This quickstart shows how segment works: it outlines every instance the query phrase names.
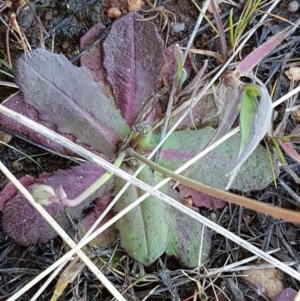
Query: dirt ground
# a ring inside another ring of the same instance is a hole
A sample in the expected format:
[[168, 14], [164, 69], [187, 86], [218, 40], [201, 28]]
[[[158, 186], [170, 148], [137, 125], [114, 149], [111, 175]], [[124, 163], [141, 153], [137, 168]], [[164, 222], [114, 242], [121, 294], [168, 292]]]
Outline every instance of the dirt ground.
[[[18, 11], [17, 19], [33, 50], [40, 47], [40, 24], [37, 20], [37, 15], [44, 27], [43, 38], [46, 48], [58, 53], [62, 53], [75, 64], [79, 65], [79, 61], [74, 59], [80, 53], [79, 46], [80, 38], [94, 25], [101, 22], [108, 27], [115, 21], [107, 16], [108, 8], [115, 7], [124, 15], [128, 12], [126, 0], [109, 0], [63, 1], [44, 0], [33, 2], [31, 11], [27, 5]], [[209, 217], [216, 215], [220, 225], [252, 243], [259, 248], [265, 250], [280, 248], [275, 257], [286, 262], [300, 262], [300, 235], [298, 226], [276, 220], [236, 206], [227, 205], [224, 209], [215, 210], [201, 209], [200, 213]], [[0, 227], [0, 300], [5, 300], [58, 258], [65, 249], [59, 237], [46, 244], [37, 244], [26, 248], [18, 245], [5, 235]], [[0, 159], [16, 177], [20, 178], [26, 174], [37, 177], [44, 171], [51, 173], [59, 169], [68, 169], [76, 163], [49, 152], [12, 134], [12, 139], [9, 145], [13, 148], [0, 144]], [[166, 43], [165, 47], [177, 43], [186, 45], [198, 17], [198, 12], [191, 0], [173, 0], [165, 1], [157, 0], [156, 6], [163, 8], [153, 9], [146, 2], [139, 13], [156, 24], [163, 39]], [[188, 300], [197, 289], [197, 283], [182, 274], [184, 267], [176, 259], [164, 257], [159, 261], [145, 268], [145, 272], [162, 279], [160, 286], [148, 300]], [[289, 91], [290, 82], [282, 73], [291, 63], [280, 59], [286, 57], [297, 60], [299, 53], [299, 29], [286, 42], [288, 47], [275, 49], [270, 56], [264, 59], [256, 71], [259, 78], [271, 89], [277, 81], [273, 96], [274, 101]], [[110, 294], [101, 286], [93, 274], [86, 267], [73, 283], [68, 286], [60, 300], [111, 300]], [[212, 246], [210, 259], [205, 266], [206, 269], [222, 267], [230, 257], [228, 264], [249, 257], [251, 253], [211, 230]], [[237, 273], [222, 274], [213, 284], [223, 289], [231, 300], [240, 300], [237, 291], [243, 294], [244, 300], [271, 300], [258, 293], [258, 288]], [[253, 36], [241, 54], [241, 58], [288, 25], [277, 17], [270, 16], [264, 25]], [[295, 206], [289, 202], [290, 196], [285, 187], [271, 185], [263, 191], [253, 191], [247, 195], [255, 199], [277, 205], [279, 200], [282, 206], [297, 210]], [[133, 260], [127, 257], [124, 251], [118, 250], [123, 259], [119, 269], [125, 274], [120, 276], [107, 272], [107, 277], [119, 288], [123, 290], [130, 285], [130, 279], [140, 273], [142, 268], [137, 266]], [[215, 34], [205, 21], [200, 28], [194, 42], [195, 47], [217, 52], [220, 48], [219, 40], [214, 38]], [[288, 8], [290, 1], [283, 1], [272, 13], [293, 23], [300, 17], [300, 9], [291, 13]], [[158, 284], [149, 282], [144, 286], [139, 286], [135, 289], [128, 289], [127, 300], [142, 300]], [[297, 290], [300, 284], [289, 275], [278, 275], [284, 288], [289, 287]], [[279, 178], [298, 194], [299, 186], [288, 173], [282, 171]], [[6, 51], [6, 27], [0, 23], [0, 59]], [[11, 38], [9, 46], [13, 64], [22, 53]], [[223, 22], [228, 18], [229, 11], [233, 6], [221, 2], [220, 9]], [[0, 86], [0, 101], [5, 100], [15, 89]], [[38, 300], [50, 300], [55, 281], [53, 281]], [[209, 287], [200, 300], [215, 300], [213, 287]], [[289, 167], [300, 177], [299, 165], [286, 157]], [[18, 300], [29, 300], [39, 288], [39, 284]], [[244, 7], [241, 1], [234, 9], [235, 22]], [[279, 123], [284, 111], [282, 106], [278, 108], [275, 123]], [[0, 173], [0, 189], [3, 189], [8, 182], [5, 176]], [[290, 117], [287, 128], [288, 132], [295, 127], [296, 121]], [[193, 63], [199, 67], [204, 56], [196, 55]], [[5, 9], [0, 15], [8, 23], [10, 11]], [[216, 67], [217, 62], [211, 58], [208, 68], [211, 70]], [[248, 25], [248, 30], [258, 21], [257, 14]], [[163, 31], [164, 18], [160, 9], [168, 16], [167, 24]], [[25, 157], [19, 151], [34, 157], [36, 163]], [[0, 80], [11, 81], [5, 74], [0, 73]], [[97, 257], [97, 249], [93, 256]], [[225, 300], [223, 295], [219, 300]], [[233, 289], [238, 285], [238, 290]]]

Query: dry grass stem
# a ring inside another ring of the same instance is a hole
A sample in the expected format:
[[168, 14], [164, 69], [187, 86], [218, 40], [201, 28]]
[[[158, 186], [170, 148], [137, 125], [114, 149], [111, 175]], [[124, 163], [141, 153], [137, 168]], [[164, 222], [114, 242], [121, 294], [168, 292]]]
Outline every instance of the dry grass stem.
[[44, 291], [48, 286], [55, 278], [60, 272], [68, 262], [67, 260], [66, 262], [62, 264], [58, 267], [57, 268], [44, 283], [34, 295], [30, 300], [31, 301], [35, 301]]
[[[0, 169], [4, 174], [16, 187], [19, 191], [30, 203], [53, 228], [71, 248], [75, 248], [76, 244], [66, 233], [40, 204], [36, 203], [32, 196], [29, 192], [11, 173], [3, 164], [4, 163], [0, 162]], [[81, 250], [78, 250], [77, 254], [81, 259], [89, 268], [95, 275], [117, 299], [121, 301], [126, 301], [122, 296], [108, 280], [90, 260]], [[7, 300], [10, 301], [15, 300], [24, 293], [23, 287], [21, 290]], [[39, 276], [37, 277], [40, 281]]]
[[[253, 29], [248, 32], [248, 34], [240, 44], [232, 55], [225, 63], [217, 73], [207, 85], [206, 88], [197, 95], [196, 99], [192, 100], [191, 99], [192, 105], [192, 107], [195, 107], [198, 102], [200, 101], [203, 96], [212, 86], [220, 77], [234, 58], [238, 55], [241, 50], [250, 38], [256, 31], [261, 25], [267, 17], [267, 13], [271, 12], [278, 4], [281, 0], [275, 0], [274, 2], [268, 10], [261, 18], [257, 25], [252, 28]], [[159, 144], [164, 143], [169, 137], [176, 129], [186, 117], [189, 113], [191, 109], [187, 109], [172, 127], [166, 134], [162, 140]]]
[[[167, 108], [165, 114], [163, 123], [160, 134], [160, 142], [163, 141], [163, 143], [166, 139], [166, 134], [172, 110], [173, 109], [174, 99], [177, 87], [173, 84], [173, 85], [168, 102]], [[183, 54], [182, 60], [183, 62], [183, 66], [184, 66], [186, 58], [187, 58], [188, 52], [187, 50], [190, 48], [193, 42], [199, 27], [203, 19], [203, 15], [200, 13], [197, 21], [190, 38], [186, 48], [187, 49]], [[206, 0], [204, 4], [203, 5], [203, 12], [205, 13], [209, 5], [210, 1], [211, 0]], [[159, 157], [159, 149], [161, 148], [158, 148], [156, 153], [155, 162], [157, 162]]]
[[39, 133], [52, 140], [64, 146], [91, 161], [99, 165], [134, 185], [146, 191], [144, 195], [134, 202], [129, 206], [96, 231], [86, 240], [81, 242], [74, 248], [62, 257], [54, 264], [41, 274], [44, 277], [63, 262], [72, 256], [89, 242], [127, 213], [139, 204], [151, 194], [171, 206], [174, 207], [199, 222], [212, 229], [236, 243], [256, 255], [298, 280], [300, 280], [300, 273], [278, 260], [269, 255], [241, 238], [197, 213], [185, 206], [177, 202], [168, 196], [157, 190], [157, 184], [154, 188], [146, 184], [121, 170], [110, 163], [100, 158], [72, 142], [45, 127], [40, 125], [25, 117], [6, 108], [1, 105], [0, 108], [0, 112], [35, 130], [38, 128]]
[[291, 97], [297, 93], [299, 93], [300, 91], [300, 86], [298, 86], [298, 87], [289, 92], [279, 99], [273, 103], [273, 108], [274, 108], [284, 102]]
[[[45, 219], [72, 249], [64, 255], [39, 275], [26, 285], [18, 292], [8, 299], [8, 301], [14, 301], [55, 269], [57, 269], [33, 297], [31, 300], [36, 300], [45, 288], [76, 253], [85, 264], [111, 293], [118, 300], [126, 301], [120, 293], [89, 259], [81, 249], [84, 246], [151, 195], [155, 196], [167, 204], [186, 214], [203, 225], [203, 232], [205, 227], [210, 228], [256, 255], [240, 261], [217, 269], [211, 269], [204, 274], [203, 278], [217, 276], [205, 289], [209, 286], [215, 286], [213, 284], [221, 273], [226, 272], [233, 272], [251, 269], [276, 267], [296, 279], [300, 281], [300, 274], [289, 266], [295, 264], [295, 262], [282, 262], [269, 255], [279, 250], [274, 250], [267, 252], [263, 251], [236, 235], [174, 200], [161, 192], [157, 190], [170, 181], [170, 178], [166, 178], [154, 187], [149, 186], [138, 179], [136, 177], [145, 165], [141, 165], [133, 176], [130, 175], [106, 161], [65, 138], [27, 118], [0, 105], [0, 113], [12, 118], [44, 136], [102, 167], [127, 181], [126, 185], [121, 189], [114, 199], [89, 230], [77, 245], [47, 212], [41, 205], [36, 203], [30, 194], [6, 168], [0, 161], [0, 168], [7, 177], [18, 189], [31, 204]], [[246, 36], [242, 36], [240, 43], [234, 52], [203, 90], [196, 96], [191, 98], [190, 102], [185, 102], [177, 111], [171, 112], [173, 104], [169, 102], [168, 111], [169, 115], [165, 118], [164, 131], [162, 134], [160, 142], [147, 158], [152, 158], [163, 144], [178, 127], [183, 120], [190, 114], [190, 110], [189, 105], [193, 108], [217, 81], [229, 65], [240, 52], [244, 46], [260, 25], [261, 26], [267, 17], [271, 15], [272, 10], [280, 3], [280, 0], [275, 0], [269, 9], [261, 18], [257, 25], [248, 32]], [[146, 193], [139, 198], [96, 231], [93, 232], [103, 218], [119, 199], [125, 191], [131, 184], [143, 189]], [[219, 145], [238, 132], [241, 128], [237, 127], [236, 128], [183, 165], [174, 173], [180, 173], [184, 171]], [[200, 14], [192, 34], [187, 45], [187, 49], [184, 53], [184, 60], [185, 60], [202, 20], [202, 15]], [[170, 114], [174, 115], [179, 110], [181, 110], [185, 107], [187, 108], [167, 133], [168, 118]], [[282, 103], [300, 91], [300, 85], [273, 103], [273, 108]], [[258, 258], [261, 258], [270, 263], [258, 267], [253, 265], [240, 266]], [[16, 84], [0, 81], [0, 85], [15, 88], [19, 88]], [[206, 0], [203, 5], [203, 10], [206, 11], [210, 1]], [[158, 287], [157, 285], [143, 300], [146, 300]], [[202, 292], [199, 288], [199, 292], [195, 293], [195, 297]], [[24, 42], [24, 38], [18, 30], [21, 37], [21, 41]], [[202, 249], [199, 243], [200, 249], [199, 254]]]
[[4, 86], [14, 88], [19, 89], [19, 88], [16, 84], [9, 82], [4, 81], [0, 81], [0, 86]]

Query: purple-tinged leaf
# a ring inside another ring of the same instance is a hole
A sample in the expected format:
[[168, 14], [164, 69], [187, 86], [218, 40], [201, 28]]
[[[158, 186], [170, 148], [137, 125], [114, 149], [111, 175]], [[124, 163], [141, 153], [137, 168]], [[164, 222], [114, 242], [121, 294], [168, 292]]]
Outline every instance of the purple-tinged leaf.
[[[15, 185], [14, 185], [10, 182], [9, 182], [0, 193], [0, 211], [3, 211], [4, 209], [5, 203], [17, 195], [18, 191], [18, 190]], [[34, 178], [28, 175], [22, 177], [19, 181], [25, 188], [31, 186], [33, 183], [34, 185], [35, 180]]]
[[[4, 232], [18, 243], [25, 246], [38, 243], [45, 243], [57, 235], [56, 233], [52, 228], [36, 210], [21, 194], [17, 194], [14, 198], [7, 202], [4, 208], [2, 222]], [[50, 215], [59, 223], [61, 227], [67, 231], [70, 225], [66, 217], [63, 213], [63, 206], [58, 204], [51, 204], [45, 208]]]
[[[139, 205], [133, 209], [117, 222], [117, 228], [119, 229], [122, 246], [131, 257], [145, 265], [149, 265], [161, 256], [163, 252], [177, 257], [185, 266], [192, 267], [198, 266], [199, 252], [202, 252], [201, 262], [207, 259], [210, 247], [210, 238], [206, 229], [201, 224], [175, 209], [162, 202], [154, 197], [150, 196]], [[117, 213], [128, 206], [145, 192], [134, 186], [132, 184], [126, 191], [118, 202], [115, 207]], [[145, 167], [138, 177], [143, 181], [153, 186], [162, 180], [162, 175], [158, 173], [152, 173], [149, 167]], [[180, 200], [179, 194], [166, 184], [161, 190], [176, 200]], [[123, 187], [126, 182], [118, 177], [116, 180], [116, 191], [118, 192]], [[134, 171], [124, 164], [122, 168], [126, 171], [132, 174]], [[203, 244], [201, 245], [202, 230], [204, 230], [203, 235]]]
[[236, 69], [236, 70], [239, 74], [239, 76], [245, 76], [249, 74], [253, 69], [253, 68], [261, 62], [265, 56], [266, 56], [277, 46], [284, 40], [291, 29], [290, 27], [289, 27], [284, 30], [278, 33], [272, 37], [270, 38], [264, 43], [260, 46], [254, 50], [245, 58], [239, 63]]
[[[15, 197], [5, 203], [2, 221], [4, 231], [17, 242], [23, 245], [33, 244], [39, 242], [45, 243], [57, 235], [53, 229], [26, 199], [22, 195], [18, 193]], [[92, 163], [88, 162], [79, 166], [74, 167], [67, 171], [58, 171], [50, 178], [44, 180], [36, 179], [35, 184], [42, 184], [51, 186], [55, 190], [62, 186], [70, 199], [77, 197], [106, 172], [104, 169]], [[64, 212], [65, 208], [62, 204], [53, 203], [43, 208], [59, 223], [62, 228], [68, 231], [70, 225], [68, 217]], [[110, 180], [84, 202], [81, 205], [67, 209], [70, 216], [77, 221], [81, 215], [82, 209], [86, 207], [92, 200], [101, 195], [112, 188], [113, 182]], [[32, 186], [29, 189], [31, 192]]]
[[196, 191], [185, 186], [181, 185], [179, 185], [180, 194], [185, 198], [190, 197], [192, 198], [193, 204], [197, 207], [205, 207], [211, 210], [214, 209], [219, 209], [224, 207], [227, 203], [219, 199], [209, 196], [208, 195], [198, 191]]
[[108, 79], [113, 88], [116, 99], [117, 106], [121, 109], [123, 116], [129, 125], [133, 125], [139, 113], [149, 100], [154, 93], [155, 88], [161, 79], [159, 75], [163, 62], [163, 42], [159, 36], [155, 27], [152, 23], [142, 21], [142, 16], [136, 13], [130, 13], [118, 20], [112, 26], [111, 31], [104, 44], [104, 48], [105, 56], [104, 65], [107, 71]]
[[287, 155], [291, 157], [296, 162], [300, 164], [300, 156], [293, 146], [294, 145], [290, 142], [283, 142], [279, 141], [280, 145]]
[[[101, 197], [96, 199], [94, 208], [80, 223], [79, 228], [82, 235], [86, 234], [113, 199], [112, 191], [108, 191]], [[111, 246], [117, 240], [117, 236], [118, 232], [115, 227], [115, 225], [113, 225], [101, 233], [94, 239], [91, 242], [93, 246], [98, 247]], [[99, 228], [111, 219], [114, 215], [113, 211], [110, 211], [101, 221], [96, 228], [97, 229]]]
[[[169, 229], [166, 253], [169, 255], [175, 256], [181, 261], [184, 266], [193, 268], [206, 261], [209, 255], [211, 244], [211, 240], [208, 229], [201, 224], [180, 211], [173, 207], [169, 206], [166, 212]], [[165, 186], [163, 191], [176, 200], [180, 200], [178, 193], [169, 186]], [[157, 180], [159, 179], [157, 175]]]
[[[223, 189], [226, 187], [228, 179], [225, 175], [232, 165], [238, 153], [240, 136], [237, 134], [224, 142], [202, 159], [201, 162], [190, 169], [186, 176], [192, 179], [212, 187]], [[160, 157], [158, 164], [173, 171], [192, 158], [200, 152], [212, 137], [214, 131], [210, 126], [196, 131], [192, 131], [188, 129], [176, 132], [171, 135], [163, 145]], [[262, 146], [258, 146], [242, 167], [238, 176], [233, 183], [232, 188], [242, 191], [257, 190], [262, 189], [273, 181], [272, 170], [269, 164], [269, 160], [267, 152]], [[150, 143], [149, 147], [154, 148], [158, 142], [158, 136], [154, 135]]]
[[31, 57], [23, 56], [18, 60], [17, 67], [17, 75], [16, 80], [24, 95], [25, 101], [35, 107], [38, 111], [39, 115], [39, 119], [52, 122], [57, 126], [57, 130], [62, 133], [69, 133], [76, 137], [76, 142], [87, 144], [105, 155], [110, 156], [116, 153], [118, 145], [130, 130], [125, 121], [114, 107], [110, 99], [105, 96], [102, 84], [93, 81], [89, 73], [84, 67], [78, 68], [72, 65], [64, 56], [55, 54], [42, 49], [37, 49], [31, 53]]
[[296, 297], [297, 293], [296, 291], [290, 288], [287, 288], [285, 289], [274, 298], [273, 301], [291, 301], [295, 300], [294, 298]]
[[[166, 248], [167, 244], [167, 237], [169, 228], [166, 215], [167, 205], [162, 202], [158, 199], [152, 196], [151, 196], [134, 208], [117, 222], [117, 227], [120, 232], [121, 245], [132, 258], [146, 265], [148, 265], [152, 263], [162, 255]], [[115, 206], [115, 211], [118, 213], [144, 194], [144, 191], [132, 185], [125, 191], [125, 192]], [[151, 185], [155, 184], [154, 176], [148, 167], [145, 167], [138, 177], [140, 179]], [[116, 193], [123, 187], [126, 182], [122, 179], [116, 177]], [[124, 164], [123, 163], [122, 169], [131, 174], [133, 174], [133, 170]]]
[[[49, 149], [53, 150], [62, 154], [75, 155], [67, 149], [58, 144], [53, 141], [51, 141], [38, 133], [29, 128], [2, 114], [0, 114], [0, 124], [5, 127], [11, 131], [19, 134]], [[16, 95], [3, 104], [6, 107], [29, 118], [34, 121], [38, 122], [52, 130], [57, 132], [57, 128], [54, 124], [50, 122], [42, 121], [39, 119], [37, 110], [32, 106], [26, 103], [22, 95]], [[75, 136], [59, 133], [73, 142], [75, 141]]]
[[227, 54], [227, 46], [225, 33], [221, 18], [215, 2], [215, 0], [210, 0], [210, 4], [214, 18], [215, 19], [219, 34], [221, 44], [222, 52], [224, 59], [226, 58]]
[[[82, 56], [80, 60], [82, 66], [86, 67], [91, 73], [95, 81], [105, 84], [106, 81], [105, 76], [106, 72], [103, 65], [103, 52], [101, 48], [101, 44], [99, 43], [93, 47], [86, 53]], [[105, 26], [99, 23], [93, 27], [81, 38], [80, 42], [80, 46], [81, 50], [82, 50], [91, 44], [100, 34], [104, 32]]]

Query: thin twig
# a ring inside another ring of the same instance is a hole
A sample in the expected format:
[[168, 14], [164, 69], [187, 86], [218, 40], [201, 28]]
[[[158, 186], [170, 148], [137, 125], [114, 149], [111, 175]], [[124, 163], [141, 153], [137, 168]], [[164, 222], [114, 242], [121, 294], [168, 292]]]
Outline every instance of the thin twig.
[[294, 200], [286, 199], [291, 203], [292, 203], [298, 207], [300, 206], [300, 199], [299, 195], [292, 190], [286, 183], [279, 178], [278, 179], [278, 180], [280, 184], [284, 189], [293, 199]]

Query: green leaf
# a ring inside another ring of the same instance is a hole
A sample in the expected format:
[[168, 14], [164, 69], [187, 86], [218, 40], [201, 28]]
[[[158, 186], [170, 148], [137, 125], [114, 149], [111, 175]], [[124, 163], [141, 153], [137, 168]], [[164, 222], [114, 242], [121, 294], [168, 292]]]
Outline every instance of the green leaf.
[[[255, 85], [249, 84], [244, 86], [244, 90], [242, 95], [241, 106], [240, 117], [241, 139], [238, 157], [240, 157], [246, 147], [251, 141], [251, 137], [253, 130], [256, 117], [256, 113], [258, 109], [258, 105], [257, 96], [261, 94], [259, 88]], [[230, 177], [229, 182], [226, 187], [226, 190], [230, 188], [232, 184], [240, 169], [240, 166], [237, 166], [233, 171]], [[251, 153], [247, 155], [249, 156], [251, 154]]]
[[257, 96], [261, 95], [260, 90], [254, 85], [252, 85], [248, 84], [250, 85], [245, 85], [244, 92], [242, 96], [242, 102], [240, 114], [241, 139], [240, 149], [239, 151], [239, 155], [242, 153], [249, 141], [251, 137], [251, 134], [253, 130], [253, 126], [255, 121], [256, 114], [258, 107], [258, 105]]
[[[122, 246], [131, 257], [145, 265], [149, 265], [159, 258], [165, 252], [169, 255], [176, 256], [186, 267], [198, 267], [200, 254], [201, 254], [201, 262], [206, 260], [209, 253], [211, 241], [207, 229], [201, 224], [172, 207], [165, 204], [157, 198], [150, 196], [138, 206], [132, 210], [117, 222], [117, 227], [120, 232], [121, 242]], [[133, 202], [145, 192], [131, 185], [126, 191], [115, 207], [115, 211], [119, 212]], [[153, 186], [162, 180], [163, 176], [155, 171], [154, 175], [149, 168], [146, 166], [138, 177], [143, 181]], [[179, 194], [166, 184], [161, 190], [176, 200], [180, 200]], [[117, 178], [116, 183], [116, 191], [119, 191], [126, 182], [121, 179]], [[133, 173], [133, 170], [124, 164], [122, 167], [127, 172]]]
[[[167, 218], [170, 229], [168, 235], [168, 237], [166, 253], [177, 257], [186, 267], [195, 267], [204, 262], [208, 258], [211, 245], [211, 239], [207, 228], [206, 228], [201, 224], [173, 207], [168, 207], [167, 214]], [[179, 195], [170, 186], [166, 187], [168, 190], [167, 194], [175, 199], [179, 199]], [[199, 260], [200, 256], [202, 260]]]
[[[117, 222], [117, 227], [120, 232], [121, 242], [122, 246], [131, 257], [140, 262], [148, 266], [161, 256], [165, 250], [167, 245], [167, 239], [169, 228], [166, 215], [167, 207], [162, 201], [154, 197], [150, 196], [138, 206], [133, 209]], [[115, 211], [118, 212], [125, 208], [142, 195], [144, 194], [144, 191], [132, 185], [126, 190], [126, 191], [118, 202], [115, 207]], [[139, 179], [149, 184], [155, 185], [155, 179], [150, 169], [145, 167], [138, 177]], [[126, 183], [123, 179], [117, 178], [116, 181], [116, 191], [118, 192]], [[133, 174], [133, 170], [127, 165], [123, 164], [122, 167], [126, 172]]]
[[[240, 119], [243, 133], [242, 134], [242, 142], [240, 146], [240, 151], [238, 157], [230, 170], [226, 175], [227, 176], [237, 173], [239, 169], [244, 163], [247, 159], [254, 151], [257, 147], [262, 139], [263, 139], [271, 124], [271, 120], [273, 111], [271, 98], [266, 88], [265, 88], [263, 84], [259, 86], [255, 85], [244, 85], [243, 101], [245, 101], [244, 104], [243, 115]], [[257, 100], [257, 96], [260, 96], [260, 101]], [[227, 187], [228, 189], [231, 181]]]
[[[168, 215], [169, 219], [170, 230], [169, 232], [166, 253], [170, 255], [176, 256], [185, 266], [190, 267], [196, 267], [202, 263], [208, 258], [211, 245], [211, 240], [207, 229], [200, 223], [195, 221], [185, 214], [176, 209], [172, 207], [169, 207]], [[199, 260], [200, 256], [202, 258]]]
[[176, 72], [174, 76], [174, 84], [179, 92], [186, 78], [187, 74], [186, 70], [184, 68], [183, 53], [178, 44], [176, 44], [174, 48], [174, 55], [177, 63], [177, 67]]
[[[201, 224], [175, 208], [167, 205], [166, 211], [166, 215], [169, 228], [166, 252], [169, 256], [174, 256], [180, 260], [186, 267], [197, 267], [208, 258], [211, 246], [211, 240], [208, 229]], [[167, 184], [162, 189], [163, 192], [179, 202], [181, 198], [178, 192], [173, 189], [172, 187]], [[156, 172], [156, 176], [155, 178], [157, 183], [162, 180], [162, 175]]]
[[[192, 179], [216, 188], [223, 189], [226, 187], [228, 180], [225, 175], [238, 155], [240, 140], [240, 135], [238, 133], [220, 145], [197, 164], [188, 172], [187, 176]], [[197, 131], [192, 131], [188, 129], [176, 132], [172, 134], [163, 146], [160, 158], [158, 164], [173, 171], [200, 152], [213, 135], [214, 129], [207, 127]], [[260, 144], [243, 165], [240, 170], [239, 175], [232, 184], [232, 188], [246, 192], [252, 190], [257, 190], [262, 189], [272, 182], [273, 178], [271, 168], [269, 164], [267, 152]], [[154, 147], [158, 141], [155, 135], [152, 139], [151, 146]]]

